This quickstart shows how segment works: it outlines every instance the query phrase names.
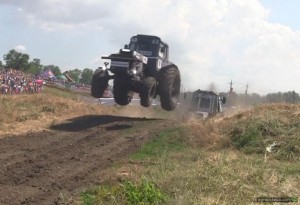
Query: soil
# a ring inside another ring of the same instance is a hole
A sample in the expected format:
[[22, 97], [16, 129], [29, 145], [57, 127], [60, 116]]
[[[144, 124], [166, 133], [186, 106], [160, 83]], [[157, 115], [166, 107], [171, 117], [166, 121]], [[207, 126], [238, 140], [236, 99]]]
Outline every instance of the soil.
[[112, 166], [130, 154], [136, 151], [148, 140], [164, 129], [174, 126], [178, 122], [167, 120], [115, 116], [109, 115], [102, 116], [94, 115], [88, 115], [74, 118], [61, 122], [41, 131], [23, 133], [23, 134], [0, 137], [0, 204], [10, 205], [21, 204], [64, 204], [66, 199], [75, 196], [79, 196], [82, 191], [88, 188], [102, 183], [108, 180], [106, 173]]

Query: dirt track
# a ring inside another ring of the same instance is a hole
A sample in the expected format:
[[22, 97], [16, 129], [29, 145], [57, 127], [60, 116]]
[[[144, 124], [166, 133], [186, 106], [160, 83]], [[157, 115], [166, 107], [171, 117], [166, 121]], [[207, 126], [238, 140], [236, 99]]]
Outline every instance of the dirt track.
[[153, 119], [121, 117], [108, 115], [104, 116], [91, 115], [71, 119], [63, 123], [54, 125], [48, 129], [41, 132], [32, 132], [16, 136], [11, 136], [0, 138], [0, 204], [63, 204], [63, 196], [71, 196], [78, 195], [84, 189], [108, 180], [105, 173], [112, 164], [127, 155], [137, 150], [149, 137], [153, 136], [161, 130], [172, 126], [177, 122]]

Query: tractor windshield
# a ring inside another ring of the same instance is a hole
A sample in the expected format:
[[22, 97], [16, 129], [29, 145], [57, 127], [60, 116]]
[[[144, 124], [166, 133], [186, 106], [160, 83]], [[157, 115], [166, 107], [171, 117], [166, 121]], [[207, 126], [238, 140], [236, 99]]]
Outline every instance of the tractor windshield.
[[143, 55], [147, 56], [148, 57], [156, 57], [157, 55], [159, 42], [158, 40], [154, 40], [149, 38], [150, 39], [141, 39], [133, 38], [130, 43], [129, 45], [129, 49], [132, 50], [137, 51]]
[[210, 108], [210, 98], [206, 98], [202, 97], [200, 102], [200, 106], [198, 107], [208, 109]]

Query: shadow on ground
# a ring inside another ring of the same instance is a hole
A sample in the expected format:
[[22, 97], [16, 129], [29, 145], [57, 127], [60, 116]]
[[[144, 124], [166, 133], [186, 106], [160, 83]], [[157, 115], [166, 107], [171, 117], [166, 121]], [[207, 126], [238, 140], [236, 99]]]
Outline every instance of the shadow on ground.
[[[101, 125], [103, 125], [116, 122], [124, 122], [145, 121], [149, 121], [158, 120], [160, 119], [152, 118], [146, 118], [126, 117], [121, 116], [103, 115], [86, 115], [88, 116], [83, 116], [69, 119], [64, 122], [63, 123], [50, 126], [50, 129], [54, 130], [63, 131], [68, 131], [73, 132], [80, 131], [95, 127]], [[111, 126], [113, 127], [107, 129], [110, 130], [116, 130], [130, 128], [128, 127], [120, 126], [122, 127]]]
[[113, 125], [105, 128], [105, 130], [109, 131], [120, 130], [132, 128], [132, 125], [126, 124], [115, 124], [117, 125]]

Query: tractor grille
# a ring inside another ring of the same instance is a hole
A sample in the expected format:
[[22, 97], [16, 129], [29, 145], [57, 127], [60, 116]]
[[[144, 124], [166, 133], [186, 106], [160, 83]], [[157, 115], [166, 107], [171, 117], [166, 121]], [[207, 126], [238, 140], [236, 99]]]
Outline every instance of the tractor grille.
[[124, 68], [128, 69], [129, 67], [129, 62], [116, 61], [112, 61], [111, 63], [111, 67], [117, 67]]
[[116, 74], [126, 74], [129, 68], [129, 62], [119, 61], [111, 61], [111, 71]]

